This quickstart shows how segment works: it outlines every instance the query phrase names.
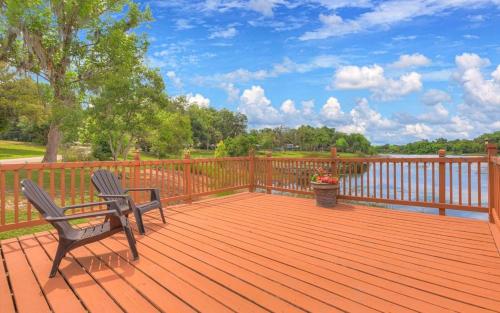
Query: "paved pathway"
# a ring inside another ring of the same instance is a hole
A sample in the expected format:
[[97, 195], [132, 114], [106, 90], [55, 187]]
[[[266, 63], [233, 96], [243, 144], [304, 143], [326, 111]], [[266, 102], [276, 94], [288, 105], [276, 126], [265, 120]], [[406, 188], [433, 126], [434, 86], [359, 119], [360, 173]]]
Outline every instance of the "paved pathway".
[[[0, 164], [14, 164], [33, 163], [39, 163], [42, 161], [43, 157], [41, 156], [39, 157], [30, 157], [26, 158], [6, 159], [0, 159]], [[61, 161], [62, 160], [62, 156], [60, 155], [57, 157], [58, 161]]]

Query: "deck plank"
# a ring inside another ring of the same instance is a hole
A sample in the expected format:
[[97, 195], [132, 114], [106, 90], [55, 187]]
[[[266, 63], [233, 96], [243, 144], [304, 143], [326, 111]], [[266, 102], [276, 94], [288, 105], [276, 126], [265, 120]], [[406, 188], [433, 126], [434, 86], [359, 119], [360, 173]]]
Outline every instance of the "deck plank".
[[[4, 313], [11, 313], [15, 312], [15, 308], [12, 295], [12, 291], [10, 289], [8, 279], [8, 275], [4, 265], [4, 260], [2, 256], [3, 252], [0, 256], [0, 308], [6, 312]], [[2, 248], [0, 242], [0, 249]]]
[[19, 242], [17, 238], [14, 238], [2, 241], [2, 249], [13, 290], [18, 312], [22, 313], [41, 312], [50, 312], [51, 310], [39, 285], [25, 256], [22, 250]]
[[[270, 218], [265, 218], [264, 212], [260, 218], [258, 227], [262, 227], [270, 229], [282, 229], [287, 230], [287, 228], [282, 226], [286, 225], [290, 230], [286, 236], [323, 246], [329, 249], [335, 249], [359, 256], [368, 259], [372, 259], [389, 264], [392, 267], [401, 267], [411, 271], [409, 275], [426, 276], [424, 273], [440, 276], [446, 280], [450, 280], [450, 272], [443, 273], [443, 270], [436, 270], [431, 267], [427, 269], [420, 267], [420, 271], [415, 271], [414, 264], [407, 263], [399, 261], [391, 257], [378, 256], [377, 251], [369, 247], [365, 247], [349, 243], [344, 240], [338, 240], [335, 233], [331, 233], [326, 227], [321, 232], [304, 228], [303, 237], [298, 235], [302, 229], [299, 227], [289, 227], [290, 223], [281, 218], [278, 222], [272, 222]], [[485, 283], [482, 289], [471, 289], [471, 293], [476, 293], [484, 288], [495, 288], [496, 285]], [[476, 279], [468, 278], [459, 275], [455, 280], [466, 280], [468, 284], [472, 282], [476, 282]], [[238, 216], [250, 221], [253, 221], [243, 212], [237, 212]], [[491, 291], [493, 298], [500, 298], [500, 290]], [[210, 209], [210, 214], [222, 218], [225, 216]], [[237, 221], [239, 217], [231, 216], [230, 221]], [[366, 252], [365, 249], [372, 249]], [[234, 212], [229, 213], [233, 214]]]
[[0, 306], [2, 312], [68, 312], [218, 312], [267, 312], [271, 311], [302, 312], [416, 312], [500, 312], [500, 256], [497, 246], [498, 236], [487, 222], [458, 218], [340, 203], [335, 209], [317, 208], [311, 199], [252, 193], [242, 193], [167, 208], [167, 224], [162, 224], [158, 212], [153, 211], [144, 216], [147, 235], [138, 235], [135, 222], [131, 219], [135, 231], [140, 260], [132, 260], [126, 237], [122, 233], [74, 250], [64, 258], [55, 279], [47, 279], [57, 244], [56, 232], [47, 232], [1, 241], [0, 248], [5, 261], [0, 263]]
[[[444, 253], [464, 257], [468, 259], [488, 260], [494, 266], [500, 266], [498, 259], [498, 255], [495, 250], [489, 251], [476, 248], [458, 245], [430, 242], [418, 237], [408, 236], [400, 230], [391, 231], [381, 227], [377, 228], [366, 226], [366, 224], [360, 223], [355, 219], [346, 219], [342, 216], [338, 215], [330, 219], [333, 221], [312, 217], [307, 219], [303, 216], [292, 215], [288, 214], [281, 214], [274, 212], [260, 212], [249, 207], [242, 206], [235, 210], [230, 206], [217, 206], [210, 210], [210, 214], [217, 214], [217, 212], [222, 212], [230, 215], [226, 218], [241, 218], [243, 217], [266, 222], [270, 220], [279, 220], [284, 222], [291, 228], [310, 231], [316, 230], [323, 233], [332, 229], [337, 230], [341, 227], [343, 232], [382, 239], [386, 242], [429, 251], [440, 254]], [[425, 233], [420, 233], [420, 237], [427, 237]], [[262, 219], [263, 216], [269, 217], [269, 219]], [[218, 207], [223, 210], [217, 210]], [[420, 252], [423, 250], [415, 250]]]
[[235, 273], [228, 273], [225, 268], [221, 268], [216, 264], [199, 259], [190, 255], [184, 251], [180, 251], [151, 239], [149, 235], [138, 240], [138, 248], [146, 246], [154, 250], [158, 253], [154, 259], [158, 262], [163, 262], [164, 258], [172, 258], [184, 264], [214, 281], [242, 295], [248, 294], [252, 294], [252, 300], [262, 306], [270, 310], [283, 310], [289, 312], [304, 312], [304, 310], [296, 307], [271, 293], [266, 290], [261, 289], [255, 286], [251, 283], [239, 277], [239, 273], [243, 275], [243, 271]]
[[[157, 309], [130, 285], [119, 276], [101, 259], [92, 254], [86, 247], [81, 247], [70, 252], [70, 255], [73, 256], [80, 265], [107, 293], [122, 309], [128, 312], [141, 312], [148, 313], [159, 312]], [[109, 258], [113, 254], [101, 255], [102, 258]], [[56, 239], [57, 235], [53, 238]]]
[[[277, 233], [273, 234], [265, 229], [259, 229], [260, 225], [251, 224], [247, 227], [240, 225], [237, 226], [229, 221], [223, 221], [219, 218], [207, 215], [203, 216], [202, 211], [190, 211], [187, 218], [191, 221], [196, 220], [198, 225], [202, 225], [209, 224], [214, 227], [223, 231], [230, 229], [228, 236], [238, 236], [241, 240], [245, 240], [246, 233], [251, 232], [253, 229], [258, 228], [253, 237], [259, 244], [281, 249], [283, 256], [287, 255], [287, 252], [292, 251], [299, 258], [312, 258], [316, 264], [327, 267], [333, 264], [337, 267], [341, 267], [343, 272], [348, 272], [356, 278], [369, 280], [382, 286], [392, 287], [394, 291], [398, 290], [413, 294], [420, 299], [434, 303], [442, 303], [444, 307], [457, 307], [471, 305], [483, 305], [487, 308], [496, 308], [500, 303], [496, 301], [492, 301], [475, 297], [474, 295], [456, 291], [450, 288], [445, 289], [439, 286], [398, 274], [392, 272], [388, 270], [368, 264], [359, 260], [354, 260], [347, 254], [340, 253], [333, 255], [318, 250], [316, 246], [312, 244], [305, 244], [286, 237], [283, 233]], [[445, 296], [452, 296], [455, 301], [449, 301]], [[178, 219], [180, 216], [173, 216], [172, 219]], [[371, 276], [367, 276], [365, 272], [371, 273]]]
[[[225, 312], [229, 311], [225, 304], [211, 297], [204, 292], [213, 289], [213, 286], [203, 277], [194, 272], [190, 272], [178, 264], [167, 258], [148, 246], [139, 244], [138, 247], [141, 257], [139, 262], [133, 262], [134, 266], [142, 271], [146, 274], [185, 302], [188, 303], [197, 310], [204, 311], [214, 311]], [[109, 240], [104, 240], [102, 244], [111, 249], [116, 249], [128, 246], [125, 239], [115, 237]], [[142, 238], [138, 238], [138, 243], [142, 242]], [[228, 295], [228, 300], [230, 303], [232, 299]], [[182, 279], [177, 275], [183, 276]], [[198, 287], [203, 288], [201, 290], [196, 287]], [[244, 304], [240, 304], [244, 307]]]
[[86, 247], [97, 257], [129, 284], [135, 287], [141, 295], [155, 305], [159, 309], [166, 312], [194, 312], [194, 309], [171, 293], [160, 284], [140, 270], [134, 265], [143, 261], [134, 261], [128, 251], [128, 246], [118, 247], [114, 250], [109, 249], [103, 243], [92, 243]]
[[[259, 255], [254, 253], [249, 252], [236, 246], [232, 246], [222, 241], [212, 239], [208, 236], [198, 234], [194, 231], [184, 231], [172, 224], [167, 231], [154, 223], [149, 223], [147, 227], [163, 236], [162, 240], [185, 242], [190, 244], [201, 250], [208, 250], [215, 254], [233, 262], [241, 265], [281, 282], [298, 290], [306, 294], [312, 295], [332, 305], [337, 305], [344, 309], [355, 311], [369, 311], [371, 309], [362, 303], [368, 300], [379, 310], [392, 310], [397, 308], [400, 313], [408, 310], [389, 302], [384, 301], [376, 297], [372, 297], [353, 288], [349, 288], [333, 281], [328, 281], [319, 276], [310, 273]], [[151, 217], [147, 217], [146, 220], [151, 222]]]
[[52, 265], [51, 261], [47, 255], [33, 235], [27, 235], [18, 239], [24, 252], [32, 267], [32, 269], [39, 282], [42, 289], [51, 307], [54, 312], [85, 312], [87, 311], [78, 298], [73, 292], [70, 287], [63, 278], [59, 275], [51, 279], [48, 276]]
[[[244, 281], [287, 301], [306, 310], [315, 312], [318, 311], [337, 311], [332, 303], [328, 304], [328, 295], [321, 300], [316, 299], [318, 298], [309, 296], [320, 291], [306, 285], [301, 286], [300, 282], [296, 281], [293, 289], [282, 280], [277, 281], [270, 279], [270, 273], [262, 274], [258, 274], [260, 271], [254, 271], [255, 264], [252, 264], [252, 271], [247, 269], [250, 267], [244, 265], [240, 259], [233, 262], [228, 256], [215, 253], [206, 252], [205, 249], [199, 249], [195, 242], [189, 241], [186, 243], [176, 240], [168, 240], [157, 232], [152, 232], [148, 237], [152, 238], [157, 244], [164, 245], [182, 252], [230, 274], [238, 277]], [[296, 290], [302, 288], [308, 290], [303, 293]]]
[[[74, 291], [85, 305], [88, 310], [92, 312], [108, 312], [112, 313], [119, 312], [124, 312], [117, 304], [114, 300], [81, 266], [74, 258], [67, 256], [61, 262], [58, 275], [62, 275], [71, 285]], [[57, 240], [48, 232], [34, 234], [35, 236], [43, 248], [50, 256], [54, 256], [57, 246]]]

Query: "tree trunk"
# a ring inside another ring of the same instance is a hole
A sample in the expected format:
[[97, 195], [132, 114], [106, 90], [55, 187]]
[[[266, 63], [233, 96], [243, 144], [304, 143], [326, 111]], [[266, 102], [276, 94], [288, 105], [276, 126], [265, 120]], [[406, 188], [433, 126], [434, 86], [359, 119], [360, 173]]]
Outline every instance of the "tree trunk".
[[61, 133], [59, 129], [59, 126], [53, 122], [51, 123], [48, 135], [48, 142], [47, 142], [45, 154], [43, 159], [42, 162], [46, 163], [50, 163], [57, 162], [57, 157], [58, 149], [61, 139]]

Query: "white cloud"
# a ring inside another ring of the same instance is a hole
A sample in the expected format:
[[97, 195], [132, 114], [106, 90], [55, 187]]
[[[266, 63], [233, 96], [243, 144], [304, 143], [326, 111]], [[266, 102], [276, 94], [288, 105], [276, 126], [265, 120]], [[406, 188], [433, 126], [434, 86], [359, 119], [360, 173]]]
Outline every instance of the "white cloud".
[[306, 101], [302, 101], [302, 111], [303, 115], [308, 116], [313, 114], [314, 110], [314, 100], [304, 100]]
[[495, 71], [491, 73], [492, 78], [498, 82], [500, 82], [500, 65], [498, 65]]
[[360, 133], [365, 135], [372, 140], [376, 140], [383, 141], [388, 138], [394, 140], [399, 134], [395, 131], [398, 127], [398, 124], [391, 120], [382, 116], [383, 115], [370, 107], [366, 98], [363, 98], [357, 101], [357, 105], [350, 111], [349, 116], [344, 119], [344, 124], [337, 128], [341, 131], [349, 133]]
[[189, 29], [194, 28], [194, 24], [193, 26], [188, 19], [180, 19], [176, 20], [176, 29], [179, 30], [185, 30]]
[[421, 122], [425, 122], [433, 124], [445, 124], [449, 116], [449, 112], [441, 103], [437, 103], [432, 107], [431, 111], [419, 115], [414, 119]]
[[488, 5], [494, 5], [499, 6], [500, 4], [497, 0], [469, 0], [447, 1], [425, 0], [418, 1], [396, 0], [377, 2], [370, 10], [350, 19], [345, 20], [340, 16], [334, 13], [330, 15], [320, 14], [319, 17], [322, 26], [315, 30], [304, 33], [300, 38], [302, 40], [327, 39], [326, 38], [346, 35], [370, 30], [387, 29], [397, 24], [410, 21], [417, 17], [428, 16], [432, 16], [444, 12], [457, 9], [468, 9], [482, 7]]
[[188, 6], [195, 10], [213, 11], [224, 12], [235, 9], [245, 10], [252, 11], [256, 12], [266, 17], [272, 17], [274, 13], [274, 9], [279, 5], [287, 5], [288, 1], [284, 0], [220, 0], [206, 0], [201, 6], [191, 5], [188, 4]]
[[400, 36], [393, 37], [392, 40], [397, 41], [402, 41], [413, 40], [417, 38], [417, 36], [415, 35], [406, 35], [408, 36], [402, 35], [398, 35]]
[[386, 79], [385, 84], [375, 89], [373, 94], [374, 98], [385, 101], [396, 99], [414, 92], [418, 91], [422, 88], [421, 75], [415, 72], [402, 75], [398, 80], [392, 79]]
[[449, 81], [453, 73], [453, 69], [440, 69], [442, 70], [438, 70], [427, 72], [425, 72], [421, 73], [422, 77], [422, 80], [427, 81]]
[[270, 100], [265, 95], [264, 89], [260, 86], [253, 86], [249, 89], [245, 89], [240, 98], [240, 103], [238, 107], [238, 111], [246, 115], [250, 124], [257, 127], [271, 126], [283, 123], [283, 121], [277, 109], [273, 107]]
[[286, 1], [282, 0], [250, 0], [248, 4], [249, 9], [250, 9], [268, 17], [273, 16], [273, 10], [277, 5], [286, 3]]
[[175, 87], [179, 89], [181, 89], [183, 86], [183, 84], [181, 80], [176, 74], [174, 71], [168, 71], [166, 75], [172, 82]]
[[410, 124], [405, 126], [405, 130], [404, 134], [407, 135], [421, 139], [429, 139], [429, 138], [432, 133], [432, 128], [422, 123], [418, 123], [414, 124]]
[[374, 98], [385, 101], [396, 99], [400, 97], [419, 90], [422, 88], [421, 75], [415, 72], [404, 74], [397, 79], [386, 78], [384, 74], [384, 69], [380, 66], [375, 64], [371, 66], [364, 66], [360, 67], [356, 66], [345, 66], [338, 69], [334, 76], [333, 87], [339, 89], [368, 89], [372, 91]]
[[206, 60], [212, 58], [217, 55], [210, 52], [205, 52], [201, 53], [197, 51], [194, 46], [194, 41], [188, 40], [183, 41], [178, 41], [170, 43], [164, 43], [154, 46], [155, 49], [152, 49], [152, 54], [147, 58], [147, 62], [153, 67], [164, 68], [166, 67], [172, 69], [183, 68], [188, 65], [198, 64], [202, 60]]
[[456, 57], [455, 60], [457, 67], [457, 73], [455, 73], [454, 77], [462, 86], [466, 103], [470, 105], [482, 105], [488, 107], [500, 108], [500, 66], [496, 68], [496, 70], [491, 73], [491, 79], [486, 79], [481, 71], [483, 67], [490, 65], [490, 60], [480, 57], [476, 54], [465, 53]]
[[210, 99], [209, 99], [198, 93], [193, 95], [194, 94], [190, 93], [186, 95], [186, 99], [189, 105], [196, 105], [200, 107], [206, 108], [209, 107], [210, 103]]
[[368, 8], [372, 6], [372, 4], [370, 0], [313, 0], [310, 2], [315, 3], [317, 3], [326, 8], [332, 10], [348, 7], [355, 8]]
[[304, 63], [297, 63], [289, 58], [285, 57], [281, 63], [274, 64], [270, 69], [260, 69], [253, 71], [241, 68], [230, 72], [212, 75], [210, 76], [199, 76], [195, 77], [194, 82], [200, 85], [212, 85], [219, 86], [223, 83], [239, 83], [278, 77], [283, 74], [296, 73], [305, 73], [320, 69], [330, 68], [332, 69], [340, 65], [342, 62], [340, 58], [334, 55], [319, 55]]
[[286, 99], [281, 105], [281, 108], [280, 108], [283, 113], [291, 115], [294, 115], [299, 113], [299, 110], [296, 109], [294, 101], [290, 99]]
[[343, 118], [344, 114], [344, 112], [342, 112], [340, 104], [338, 100], [334, 97], [329, 97], [326, 102], [323, 106], [321, 112], [322, 117], [323, 117], [327, 120], [338, 120]]
[[471, 39], [469, 40], [475, 39], [479, 39], [480, 37], [476, 35], [468, 34], [466, 34], [462, 36], [466, 39]]
[[406, 54], [405, 55], [401, 55], [397, 61], [391, 64], [392, 67], [399, 68], [413, 68], [417, 67], [426, 66], [430, 64], [431, 60], [422, 54], [416, 53], [410, 55]]
[[239, 97], [240, 93], [240, 90], [239, 89], [235, 87], [233, 83], [222, 83], [221, 82], [220, 87], [225, 90], [228, 96], [227, 99], [228, 102], [232, 102], [236, 101]]
[[446, 103], [444, 102], [449, 102], [452, 100], [451, 96], [447, 93], [443, 91], [435, 89], [430, 89], [423, 95], [422, 99], [422, 103], [429, 106], [433, 106], [439, 104]]
[[364, 66], [360, 67], [356, 66], [345, 66], [338, 69], [335, 74], [334, 79], [334, 86], [339, 89], [366, 89], [375, 88], [380, 86], [384, 84], [385, 79], [384, 74], [384, 70], [381, 66], [377, 65], [371, 66]]
[[485, 16], [480, 14], [476, 14], [478, 15], [472, 15], [468, 16], [468, 19], [472, 22], [482, 22], [486, 20]]
[[210, 34], [209, 38], [212, 39], [221, 38], [226, 39], [231, 38], [237, 35], [238, 32], [236, 28], [234, 27], [229, 27], [229, 28], [221, 30], [215, 31], [214, 32]]

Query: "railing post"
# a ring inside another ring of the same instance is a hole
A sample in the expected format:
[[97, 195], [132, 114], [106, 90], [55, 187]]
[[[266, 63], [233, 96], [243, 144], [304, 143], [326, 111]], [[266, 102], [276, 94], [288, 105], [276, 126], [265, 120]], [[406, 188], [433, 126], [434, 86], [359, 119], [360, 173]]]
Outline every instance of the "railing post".
[[331, 147], [331, 152], [330, 150], [331, 156], [331, 157], [333, 160], [331, 164], [332, 170], [332, 175], [335, 176], [337, 175], [337, 151], [336, 147]]
[[255, 192], [255, 151], [252, 147], [249, 152], [249, 192]]
[[267, 156], [266, 163], [266, 190], [267, 194], [271, 194], [272, 188], [272, 170], [273, 172], [272, 165], [272, 153], [270, 152], [268, 152], [266, 156]]
[[[438, 153], [440, 159], [439, 162], [439, 202], [441, 203], [445, 203], [446, 199], [446, 189], [445, 168], [446, 164], [445, 162], [446, 150], [444, 149], [440, 149]], [[446, 210], [443, 206], [443, 208], [439, 208], [439, 213], [440, 215], [444, 215], [446, 214]]]
[[[140, 186], [140, 179], [141, 171], [140, 167], [141, 163], [140, 158], [140, 151], [137, 149], [134, 154], [134, 161], [133, 163], [134, 171], [133, 188], [139, 188]], [[135, 191], [134, 194], [133, 199], [138, 202], [139, 200]]]
[[494, 174], [494, 166], [492, 158], [496, 156], [498, 152], [496, 144], [490, 143], [486, 143], [486, 147], [488, 159], [488, 198], [489, 218], [490, 222], [494, 223], [493, 213], [494, 199], [494, 188], [495, 184], [494, 177], [493, 172]]
[[188, 151], [184, 156], [184, 160], [183, 164], [184, 170], [184, 184], [185, 186], [184, 190], [187, 196], [186, 201], [188, 204], [192, 203], [192, 190], [191, 163], [191, 159], [190, 154]]

